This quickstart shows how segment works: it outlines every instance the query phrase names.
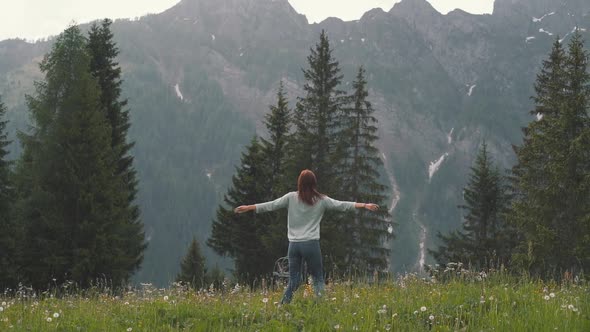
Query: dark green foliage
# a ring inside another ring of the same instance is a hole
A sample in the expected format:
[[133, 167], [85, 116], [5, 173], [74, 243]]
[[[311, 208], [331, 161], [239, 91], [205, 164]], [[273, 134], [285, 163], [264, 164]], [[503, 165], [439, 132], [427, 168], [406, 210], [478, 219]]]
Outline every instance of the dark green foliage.
[[259, 276], [269, 274], [272, 270], [276, 253], [265, 251], [262, 242], [261, 237], [258, 231], [267, 225], [267, 216], [249, 213], [241, 214], [234, 213], [233, 209], [240, 205], [248, 205], [266, 201], [269, 193], [267, 183], [269, 171], [265, 161], [261, 146], [258, 138], [254, 137], [242, 156], [241, 163], [232, 179], [232, 185], [224, 197], [224, 204], [218, 207], [217, 216], [212, 225], [212, 232], [207, 244], [219, 254], [234, 258], [235, 274], [239, 281], [249, 284], [253, 284]]
[[549, 59], [545, 61], [535, 84], [535, 113], [543, 114], [542, 119], [531, 123], [524, 130], [524, 144], [514, 149], [519, 162], [513, 169], [516, 195], [511, 211], [511, 219], [518, 228], [523, 239], [514, 257], [520, 266], [534, 274], [549, 277], [558, 277], [567, 270], [576, 271], [590, 267], [590, 248], [587, 236], [590, 230], [587, 217], [590, 211], [590, 189], [588, 182], [590, 171], [590, 142], [588, 132], [590, 128], [589, 116], [590, 78], [588, 71], [588, 54], [584, 49], [580, 33], [575, 33], [566, 54], [557, 40], [554, 44]]
[[7, 146], [11, 143], [7, 138], [6, 129], [7, 121], [4, 120], [6, 110], [0, 98], [0, 230], [0, 291], [10, 287], [15, 287], [18, 280], [17, 275], [18, 270], [17, 267], [18, 257], [16, 249], [16, 244], [18, 239], [17, 230], [12, 213], [14, 198], [14, 190], [11, 178], [10, 162], [7, 160], [8, 150]]
[[[314, 48], [310, 49], [310, 54], [307, 58], [309, 68], [302, 70], [306, 81], [304, 87], [305, 97], [299, 97], [294, 113], [293, 122], [295, 131], [291, 136], [288, 147], [287, 178], [291, 178], [294, 184], [302, 169], [310, 169], [315, 173], [318, 183], [318, 190], [336, 199], [343, 199], [340, 193], [343, 175], [335, 165], [341, 164], [345, 153], [345, 142], [341, 140], [342, 122], [344, 116], [342, 109], [347, 100], [343, 91], [338, 89], [342, 79], [339, 65], [332, 55], [332, 51], [326, 32], [322, 31], [319, 42]], [[324, 264], [328, 270], [339, 269], [344, 269], [348, 251], [343, 214], [327, 211], [323, 218], [321, 227], [322, 253], [325, 257]]]
[[[270, 106], [270, 113], [266, 114], [264, 123], [268, 134], [268, 140], [261, 138], [262, 154], [269, 171], [267, 186], [268, 192], [265, 201], [273, 200], [285, 194], [290, 191], [296, 190], [295, 180], [286, 174], [287, 146], [289, 139], [291, 124], [291, 112], [284, 91], [283, 83], [281, 81], [277, 94], [277, 104]], [[275, 260], [282, 256], [286, 256], [288, 247], [287, 230], [287, 210], [280, 210], [257, 217], [262, 219], [262, 227], [259, 231], [266, 252], [273, 253], [269, 257], [273, 261], [269, 261], [264, 264], [272, 266]]]
[[476, 269], [487, 269], [509, 263], [512, 248], [515, 242], [514, 231], [505, 223], [504, 212], [507, 202], [506, 188], [499, 170], [494, 164], [487, 149], [487, 145], [484, 141], [472, 167], [468, 183], [463, 192], [465, 204], [459, 207], [466, 212], [462, 229], [454, 231], [447, 235], [443, 235], [439, 232], [437, 236], [442, 242], [438, 249], [429, 251], [439, 263], [444, 264], [451, 262], [469, 264]]
[[181, 269], [176, 279], [177, 282], [182, 282], [189, 285], [195, 289], [199, 289], [207, 285], [205, 277], [207, 272], [205, 266], [205, 259], [201, 253], [199, 242], [194, 237], [193, 239], [187, 253], [181, 263]]
[[130, 235], [127, 222], [129, 214], [123, 207], [128, 198], [124, 181], [117, 174], [117, 155], [112, 148], [112, 131], [101, 104], [101, 87], [90, 71], [91, 58], [88, 53], [87, 40], [74, 25], [63, 32], [57, 39], [50, 53], [46, 55], [40, 67], [46, 79], [36, 84], [36, 95], [28, 98], [28, 102], [34, 126], [30, 135], [21, 134], [24, 152], [17, 169], [18, 207], [19, 219], [25, 230], [22, 267], [26, 280], [37, 289], [43, 289], [52, 284], [72, 280], [85, 289], [98, 279], [102, 279], [116, 287], [127, 281], [137, 266], [135, 254], [129, 245]]
[[121, 100], [121, 70], [115, 60], [119, 52], [113, 39], [113, 35], [110, 29], [112, 21], [105, 19], [100, 26], [93, 24], [90, 30], [88, 40], [88, 48], [90, 55], [90, 71], [98, 82], [100, 89], [100, 104], [111, 130], [111, 146], [115, 157], [114, 172], [123, 186], [119, 189], [126, 197], [125, 201], [117, 201], [118, 207], [124, 215], [118, 230], [123, 243], [127, 270], [134, 271], [138, 269], [143, 259], [143, 253], [147, 245], [144, 241], [143, 225], [140, 219], [140, 211], [136, 201], [138, 183], [133, 163], [133, 158], [129, 152], [135, 143], [127, 143], [127, 134], [130, 127], [129, 111], [124, 109], [127, 104], [127, 100]]
[[381, 270], [388, 268], [389, 240], [394, 236], [387, 231], [393, 225], [387, 222], [390, 217], [386, 206], [384, 192], [387, 187], [378, 182], [380, 175], [379, 170], [384, 166], [375, 145], [377, 140], [377, 120], [374, 116], [374, 110], [368, 99], [368, 94], [364, 68], [360, 67], [355, 80], [352, 85], [354, 89], [349, 101], [350, 106], [344, 109], [342, 139], [344, 156], [339, 171], [342, 175], [342, 186], [338, 194], [348, 200], [358, 202], [371, 202], [380, 205], [380, 210], [376, 212], [371, 212], [363, 210], [347, 214], [343, 221], [346, 225], [345, 236], [349, 237], [347, 245], [348, 249], [346, 264], [350, 269], [366, 271]]

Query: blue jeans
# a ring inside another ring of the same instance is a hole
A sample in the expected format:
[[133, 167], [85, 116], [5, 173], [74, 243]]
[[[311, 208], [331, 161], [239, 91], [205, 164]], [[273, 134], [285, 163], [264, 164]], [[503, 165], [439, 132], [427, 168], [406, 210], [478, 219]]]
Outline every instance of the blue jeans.
[[309, 240], [311, 241], [297, 242], [290, 242], [288, 250], [289, 272], [289, 282], [286, 290], [283, 296], [281, 303], [285, 304], [291, 302], [293, 294], [299, 286], [301, 279], [301, 268], [304, 259], [313, 279], [314, 289], [316, 296], [320, 297], [324, 287], [324, 281], [322, 259], [319, 240]]

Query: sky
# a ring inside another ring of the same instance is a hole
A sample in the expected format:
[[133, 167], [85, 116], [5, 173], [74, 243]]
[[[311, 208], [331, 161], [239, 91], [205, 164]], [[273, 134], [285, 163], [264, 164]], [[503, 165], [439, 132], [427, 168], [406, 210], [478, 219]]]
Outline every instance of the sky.
[[[0, 40], [11, 38], [21, 38], [32, 40], [58, 34], [66, 28], [71, 22], [84, 23], [107, 17], [112, 19], [123, 18], [132, 18], [151, 13], [159, 13], [175, 5], [179, 0], [45, 0], [4, 0], [0, 12]], [[367, 11], [373, 8], [380, 7], [388, 12], [398, 0], [288, 0], [296, 11], [307, 16], [309, 23], [321, 21], [330, 16], [338, 17], [346, 21], [358, 19]], [[428, 0], [438, 11], [444, 14], [456, 8], [460, 8], [473, 14], [491, 13], [493, 6], [493, 0]]]

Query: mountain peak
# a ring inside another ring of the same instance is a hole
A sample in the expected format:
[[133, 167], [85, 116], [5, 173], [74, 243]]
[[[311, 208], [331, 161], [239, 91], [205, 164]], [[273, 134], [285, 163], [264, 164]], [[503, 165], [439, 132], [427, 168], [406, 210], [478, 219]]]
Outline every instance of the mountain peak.
[[390, 12], [400, 12], [409, 13], [407, 12], [414, 13], [435, 12], [441, 14], [426, 0], [402, 0], [401, 2], [397, 3], [393, 7]]

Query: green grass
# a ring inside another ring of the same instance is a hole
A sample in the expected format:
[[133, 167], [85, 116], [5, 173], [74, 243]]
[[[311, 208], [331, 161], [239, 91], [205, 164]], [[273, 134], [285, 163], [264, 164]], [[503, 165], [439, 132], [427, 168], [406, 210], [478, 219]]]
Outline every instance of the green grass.
[[283, 289], [250, 291], [228, 286], [226, 291], [204, 290], [197, 292], [176, 285], [168, 289], [155, 289], [148, 286], [117, 296], [104, 292], [88, 292], [54, 297], [49, 292], [35, 298], [23, 291], [12, 297], [0, 297], [0, 331], [336, 331], [575, 331], [590, 331], [590, 287], [584, 282], [563, 284], [547, 283], [503, 276], [491, 276], [484, 278], [455, 278], [443, 283], [426, 281], [413, 275], [408, 275], [402, 278], [370, 284], [358, 282], [334, 282], [329, 284], [323, 297], [318, 300], [313, 297], [309, 286], [301, 287], [290, 305], [278, 306]]

